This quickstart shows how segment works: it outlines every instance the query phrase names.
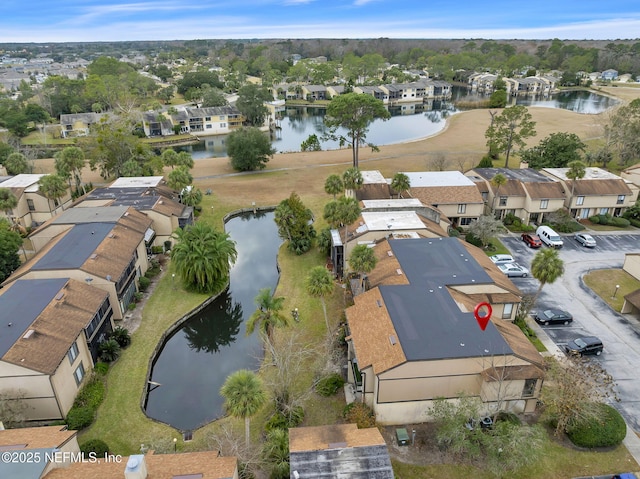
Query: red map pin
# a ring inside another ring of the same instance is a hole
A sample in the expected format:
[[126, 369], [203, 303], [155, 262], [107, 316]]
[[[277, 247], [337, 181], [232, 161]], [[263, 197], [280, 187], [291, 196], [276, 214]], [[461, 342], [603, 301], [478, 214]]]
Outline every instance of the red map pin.
[[[492, 314], [492, 308], [490, 304], [486, 302], [482, 302], [477, 305], [474, 309], [474, 315], [482, 331], [486, 331], [485, 330]], [[486, 308], [486, 315], [481, 315], [482, 308]]]

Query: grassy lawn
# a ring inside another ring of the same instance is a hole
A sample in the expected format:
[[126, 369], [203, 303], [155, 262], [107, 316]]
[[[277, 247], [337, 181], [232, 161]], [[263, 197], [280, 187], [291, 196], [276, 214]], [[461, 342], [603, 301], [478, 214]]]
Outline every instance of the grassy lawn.
[[[624, 296], [640, 288], [640, 281], [621, 269], [604, 269], [592, 271], [584, 276], [584, 283], [588, 286], [612, 308], [616, 311], [620, 311], [624, 301]], [[615, 285], [620, 285], [619, 291], [615, 292]]]
[[491, 256], [497, 254], [511, 254], [511, 253], [498, 238], [491, 238], [489, 242], [491, 247], [486, 250], [486, 255]]
[[596, 231], [636, 231], [639, 229], [633, 226], [622, 227], [618, 227], [610, 225], [595, 224], [587, 220], [580, 222], [588, 229]]

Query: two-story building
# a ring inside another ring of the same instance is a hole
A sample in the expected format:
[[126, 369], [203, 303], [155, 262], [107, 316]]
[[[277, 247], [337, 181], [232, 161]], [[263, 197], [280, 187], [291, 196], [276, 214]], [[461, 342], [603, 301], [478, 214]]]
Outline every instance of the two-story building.
[[99, 122], [102, 116], [101, 114], [93, 112], [89, 112], [85, 113], [65, 114], [60, 115], [61, 138], [72, 138], [84, 136], [87, 136], [90, 132], [91, 127]]

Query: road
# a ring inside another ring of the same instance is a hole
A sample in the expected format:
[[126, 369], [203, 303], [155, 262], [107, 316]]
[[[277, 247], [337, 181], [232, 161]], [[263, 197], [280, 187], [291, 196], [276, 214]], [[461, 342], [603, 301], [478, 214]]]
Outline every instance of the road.
[[[564, 246], [559, 252], [565, 264], [565, 274], [554, 283], [544, 287], [532, 311], [553, 306], [569, 311], [575, 317], [571, 325], [545, 326], [544, 330], [560, 348], [569, 340], [579, 336], [591, 335], [599, 337], [603, 341], [604, 349], [602, 356], [592, 356], [591, 360], [599, 362], [615, 380], [620, 402], [614, 405], [636, 432], [640, 432], [640, 374], [637, 369], [640, 365], [640, 320], [631, 316], [616, 313], [587, 287], [582, 283], [582, 276], [593, 269], [622, 268], [625, 253], [640, 252], [640, 234], [593, 234], [597, 241], [597, 246], [592, 249], [584, 248], [570, 236], [564, 236]], [[537, 250], [528, 248], [516, 234], [499, 238], [511, 252], [517, 262], [530, 269], [531, 261]], [[539, 283], [532, 277], [510, 279], [526, 294], [535, 293]], [[615, 290], [615, 285], [611, 285], [611, 295]]]

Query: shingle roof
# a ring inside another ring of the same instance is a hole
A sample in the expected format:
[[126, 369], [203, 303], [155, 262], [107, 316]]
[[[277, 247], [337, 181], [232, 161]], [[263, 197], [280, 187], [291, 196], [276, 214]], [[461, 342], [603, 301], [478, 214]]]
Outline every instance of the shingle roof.
[[442, 186], [410, 187], [411, 196], [420, 199], [423, 203], [431, 205], [452, 204], [457, 204], [482, 203], [484, 202], [478, 188], [474, 184], [469, 186]]
[[77, 431], [68, 430], [66, 426], [42, 426], [40, 427], [32, 427], [0, 430], [0, 450], [6, 449], [10, 446], [21, 445], [25, 445], [25, 449], [44, 448], [58, 448], [64, 445], [70, 440], [77, 435]]
[[357, 447], [375, 445], [386, 445], [384, 439], [377, 428], [370, 428], [358, 429], [357, 424], [337, 424], [322, 426], [289, 428], [289, 452], [321, 450], [329, 448], [329, 444], [334, 443], [346, 443], [346, 447]]
[[562, 199], [565, 197], [563, 188], [560, 182], [528, 182], [523, 185], [532, 199]]
[[623, 179], [583, 179], [575, 181], [568, 180], [567, 185], [570, 191], [575, 182], [574, 196], [580, 195], [582, 196], [597, 195], [611, 195], [615, 196], [620, 195], [632, 195], [631, 191]]

